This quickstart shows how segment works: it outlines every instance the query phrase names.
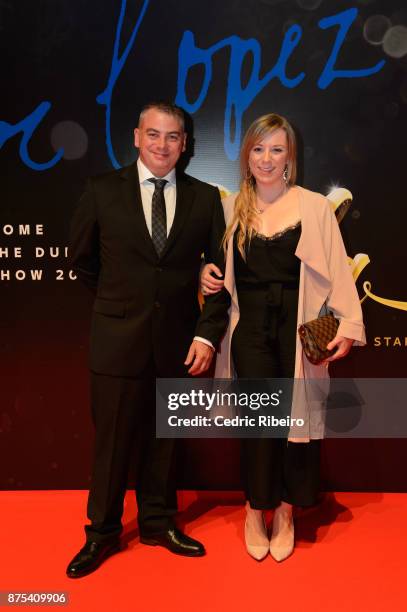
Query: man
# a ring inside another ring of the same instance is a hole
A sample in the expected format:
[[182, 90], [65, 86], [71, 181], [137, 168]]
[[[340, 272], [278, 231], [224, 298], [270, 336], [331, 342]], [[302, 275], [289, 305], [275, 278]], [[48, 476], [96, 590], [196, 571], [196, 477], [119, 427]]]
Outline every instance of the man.
[[221, 240], [224, 230], [224, 219], [218, 189], [182, 173], [176, 173], [175, 167], [186, 146], [183, 112], [176, 106], [160, 103], [144, 106], [134, 135], [140, 158], [134, 165], [90, 179], [72, 219], [70, 247], [72, 266], [79, 279], [96, 292], [92, 318], [90, 358], [92, 411], [96, 432], [94, 461], [87, 513], [92, 524], [86, 526], [86, 544], [70, 563], [67, 570], [68, 577], [83, 576], [95, 570], [105, 558], [119, 550], [122, 511], [132, 447], [137, 436], [141, 453], [137, 492], [139, 530], [141, 543], [164, 546], [174, 553], [190, 556], [200, 556], [206, 553], [202, 544], [185, 535], [175, 527], [176, 499], [174, 468], [174, 440], [155, 439], [155, 378], [197, 375], [209, 368], [213, 352], [224, 330], [210, 322], [211, 309], [217, 309], [216, 302], [211, 296], [205, 305], [205, 319], [198, 324], [199, 312], [197, 294], [201, 254], [222, 266]]

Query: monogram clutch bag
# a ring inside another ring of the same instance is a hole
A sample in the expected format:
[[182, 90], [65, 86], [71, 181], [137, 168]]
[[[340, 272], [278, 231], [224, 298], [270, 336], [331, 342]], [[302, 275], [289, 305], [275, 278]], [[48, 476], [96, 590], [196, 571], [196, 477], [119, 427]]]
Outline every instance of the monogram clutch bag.
[[323, 360], [332, 355], [336, 350], [326, 350], [327, 344], [336, 336], [339, 322], [332, 314], [328, 314], [303, 324], [298, 329], [299, 336], [305, 354], [307, 358], [312, 364], [316, 365], [320, 364]]

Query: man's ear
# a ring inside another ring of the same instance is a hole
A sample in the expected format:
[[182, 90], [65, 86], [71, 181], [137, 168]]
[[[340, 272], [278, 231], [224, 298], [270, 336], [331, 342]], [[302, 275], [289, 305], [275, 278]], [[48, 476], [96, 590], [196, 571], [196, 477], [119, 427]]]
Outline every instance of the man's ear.
[[134, 133], [134, 146], [137, 148], [139, 148], [139, 128], [135, 128]]
[[187, 137], [187, 133], [185, 133], [183, 139], [182, 153], [183, 152], [185, 152], [186, 148]]

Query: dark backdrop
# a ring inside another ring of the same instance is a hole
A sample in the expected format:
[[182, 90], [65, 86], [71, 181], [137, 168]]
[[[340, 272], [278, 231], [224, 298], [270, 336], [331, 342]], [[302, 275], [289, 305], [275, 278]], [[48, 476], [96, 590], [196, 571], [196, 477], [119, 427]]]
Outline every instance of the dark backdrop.
[[[362, 302], [369, 343], [333, 369], [334, 376], [403, 377], [406, 371], [406, 253], [403, 240], [406, 226], [405, 165], [407, 86], [407, 13], [402, 0], [329, 0], [210, 0], [191, 2], [187, 0], [80, 0], [24, 0], [0, 3], [1, 59], [0, 161], [2, 170], [0, 188], [0, 344], [1, 366], [0, 447], [0, 486], [4, 488], [78, 488], [88, 486], [92, 434], [88, 406], [87, 349], [91, 296], [69, 275], [65, 249], [70, 216], [86, 176], [132, 162], [137, 155], [131, 139], [141, 105], [154, 98], [176, 99], [191, 115], [194, 125], [194, 154], [186, 171], [233, 192], [238, 185], [236, 154], [242, 132], [258, 115], [272, 111], [284, 114], [297, 127], [303, 144], [301, 175], [303, 186], [328, 194], [334, 185], [348, 188], [354, 196], [353, 204], [341, 225], [349, 255], [366, 254], [370, 260], [356, 282], [362, 299], [369, 280], [372, 296]], [[327, 440], [324, 444], [323, 472], [326, 489], [406, 490], [406, 443], [402, 440]], [[181, 487], [239, 487], [238, 442], [195, 440], [182, 445]], [[398, 301], [384, 305], [381, 298]]]

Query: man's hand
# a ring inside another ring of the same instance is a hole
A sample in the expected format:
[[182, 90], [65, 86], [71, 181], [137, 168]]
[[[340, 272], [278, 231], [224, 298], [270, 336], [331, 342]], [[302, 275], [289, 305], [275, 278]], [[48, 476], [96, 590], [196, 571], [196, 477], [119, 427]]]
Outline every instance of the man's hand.
[[[209, 263], [204, 266], [201, 273], [200, 283], [201, 293], [204, 295], [209, 295], [217, 293], [221, 290], [224, 284], [223, 276], [221, 271], [214, 263]], [[210, 273], [213, 273], [220, 277], [218, 280], [214, 275]]]
[[328, 363], [344, 357], [348, 354], [355, 340], [344, 337], [337, 335], [327, 346], [328, 351], [338, 347], [336, 351], [332, 356], [320, 363], [327, 366], [328, 366]]
[[193, 376], [196, 376], [202, 373], [208, 369], [211, 363], [214, 352], [213, 348], [206, 344], [197, 340], [194, 340], [191, 345], [186, 359], [184, 364], [188, 366], [192, 363], [191, 367], [187, 372]]

